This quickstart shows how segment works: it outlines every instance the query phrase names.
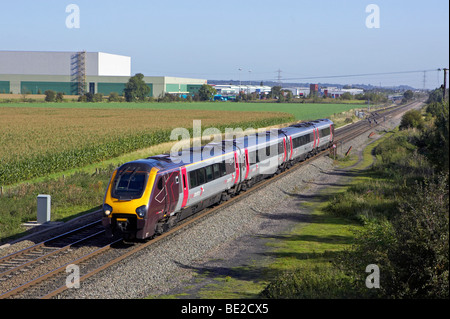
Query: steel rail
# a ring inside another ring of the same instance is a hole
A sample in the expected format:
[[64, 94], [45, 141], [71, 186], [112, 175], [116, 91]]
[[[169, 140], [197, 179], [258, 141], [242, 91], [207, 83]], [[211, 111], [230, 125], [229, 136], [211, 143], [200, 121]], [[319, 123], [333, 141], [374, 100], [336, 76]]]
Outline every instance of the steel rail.
[[80, 263], [94, 257], [99, 254], [111, 248], [112, 245], [121, 241], [123, 239], [118, 239], [102, 247], [79, 258], [69, 262], [39, 277], [29, 281], [26, 283], [18, 287], [16, 287], [0, 295], [0, 299], [4, 299], [18, 294], [31, 287], [36, 285], [57, 274], [66, 270], [67, 266], [74, 264]]
[[[4, 268], [10, 268], [1, 272], [0, 273], [0, 277], [3, 277], [14, 271], [16, 271], [39, 261], [68, 249], [72, 245], [76, 244], [92, 236], [90, 235], [87, 237], [70, 242], [61, 247], [53, 247], [47, 246], [60, 240], [64, 238], [69, 238], [74, 235], [81, 232], [88, 230], [92, 227], [94, 228], [102, 223], [100, 221], [96, 221], [59, 235], [32, 246], [26, 248], [14, 253], [8, 255], [0, 259], [0, 264], [6, 264], [11, 261], [18, 258], [26, 256], [24, 263], [17, 265], [10, 264], [14, 267], [1, 267]], [[39, 253], [40, 248], [42, 250], [50, 250], [43, 254]], [[29, 259], [28, 255], [35, 255], [34, 258]]]

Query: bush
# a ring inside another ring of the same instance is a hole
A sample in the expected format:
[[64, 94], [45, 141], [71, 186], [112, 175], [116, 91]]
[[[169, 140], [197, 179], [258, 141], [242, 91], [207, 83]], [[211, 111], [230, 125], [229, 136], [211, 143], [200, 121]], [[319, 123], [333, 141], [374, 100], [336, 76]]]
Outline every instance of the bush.
[[448, 173], [440, 175], [434, 179], [426, 180], [422, 183], [417, 183], [413, 188], [411, 193], [400, 206], [400, 215], [393, 222], [396, 237], [397, 245], [392, 248], [391, 259], [395, 267], [393, 276], [398, 280], [398, 287], [386, 288], [389, 295], [416, 298], [449, 298], [449, 200]]
[[364, 282], [364, 266], [375, 263], [380, 269], [381, 276], [379, 293], [385, 298], [449, 298], [449, 208], [448, 173], [432, 179], [427, 179], [422, 183], [417, 183], [403, 199], [398, 208], [398, 213], [391, 219], [365, 220], [365, 227], [357, 235], [354, 247], [337, 258], [336, 264], [356, 278], [357, 282]]
[[90, 92], [88, 92], [78, 98], [78, 101], [81, 102], [102, 102], [103, 100], [103, 95], [102, 93], [98, 93], [94, 94]]
[[423, 145], [424, 151], [430, 161], [438, 171], [449, 171], [449, 105], [447, 101], [446, 103], [431, 103], [427, 108], [427, 113], [434, 117], [434, 126], [429, 130], [424, 131], [421, 138], [421, 142]]
[[92, 98], [92, 102], [102, 102], [103, 100], [103, 94], [101, 93], [95, 93]]
[[414, 128], [423, 129], [424, 125], [424, 121], [420, 112], [421, 111], [415, 110], [410, 110], [404, 114], [401, 121], [400, 128], [401, 130], [404, 129]]
[[116, 92], [112, 92], [109, 94], [108, 101], [111, 102], [120, 102], [120, 98], [118, 93]]
[[63, 92], [58, 92], [56, 95], [55, 101], [58, 102], [63, 102], [64, 94]]
[[44, 92], [45, 96], [45, 101], [48, 102], [55, 102], [56, 96], [56, 95], [55, 91], [51, 90], [47, 90]]
[[86, 92], [88, 93], [85, 93], [87, 103], [88, 102], [93, 102], [94, 98], [94, 94], [90, 92]]

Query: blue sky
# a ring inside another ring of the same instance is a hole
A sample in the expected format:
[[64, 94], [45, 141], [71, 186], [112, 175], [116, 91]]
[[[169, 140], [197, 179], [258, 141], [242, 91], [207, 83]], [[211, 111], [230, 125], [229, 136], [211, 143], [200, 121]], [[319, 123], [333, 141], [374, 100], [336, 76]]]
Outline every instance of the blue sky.
[[[449, 56], [449, 5], [447, 0], [394, 0], [334, 0], [290, 0], [239, 0], [216, 1], [206, 0], [151, 0], [107, 0], [86, 1], [82, 0], [1, 0], [0, 11], [0, 50], [61, 51], [99, 51], [132, 56], [132, 73], [141, 72], [148, 76], [161, 75], [230, 80], [237, 79], [257, 81], [275, 79], [280, 68], [282, 78], [303, 79], [296, 82], [368, 83], [382, 86], [406, 84], [419, 88], [423, 87], [423, 73], [399, 74], [308, 80], [302, 78], [318, 76], [347, 75], [404, 71], [431, 70], [448, 66]], [[72, 3], [80, 7], [80, 29], [70, 29], [66, 27], [66, 6]], [[373, 3], [380, 7], [380, 28], [366, 28], [366, 6]], [[426, 72], [427, 88], [437, 87], [443, 76], [435, 71]]]

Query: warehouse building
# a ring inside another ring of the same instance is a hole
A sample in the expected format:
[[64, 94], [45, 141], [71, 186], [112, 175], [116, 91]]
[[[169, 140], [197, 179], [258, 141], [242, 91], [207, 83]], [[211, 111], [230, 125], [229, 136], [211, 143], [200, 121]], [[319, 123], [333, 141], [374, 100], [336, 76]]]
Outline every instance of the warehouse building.
[[[0, 51], [0, 93], [29, 94], [43, 93], [47, 90], [62, 92], [66, 95], [81, 95], [87, 92], [109, 95], [113, 91], [122, 94], [126, 84], [131, 76], [131, 57], [100, 52], [47, 52], [25, 51]], [[202, 85], [208, 82], [204, 79], [199, 79], [159, 76], [145, 76], [144, 80], [150, 88], [149, 96], [157, 97], [162, 96], [166, 93], [177, 94], [195, 94]]]

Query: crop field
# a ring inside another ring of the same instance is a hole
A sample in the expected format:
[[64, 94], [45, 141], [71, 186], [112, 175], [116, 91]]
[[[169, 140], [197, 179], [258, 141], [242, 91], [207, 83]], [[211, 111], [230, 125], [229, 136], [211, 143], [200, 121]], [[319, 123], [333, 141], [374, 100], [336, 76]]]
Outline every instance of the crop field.
[[[215, 126], [223, 131], [225, 127], [261, 127], [290, 121], [294, 119], [290, 114], [270, 112], [248, 112], [172, 109], [167, 109], [99, 108], [94, 104], [89, 104], [92, 108], [56, 108], [57, 104], [44, 107], [39, 107], [0, 107], [0, 185], [7, 185], [56, 172], [79, 167], [109, 159], [142, 148], [169, 141], [171, 130], [176, 127], [192, 128], [192, 120], [202, 120], [202, 128]], [[77, 106], [85, 104], [77, 103]]]
[[[351, 104], [315, 103], [246, 103], [220, 102], [193, 102], [189, 103], [183, 102], [159, 103], [155, 102], [151, 103], [86, 103], [71, 102], [67, 103], [49, 103], [44, 105], [51, 105], [52, 108], [79, 108], [118, 109], [143, 109], [166, 110], [197, 110], [210, 111], [215, 110], [239, 112], [243, 111], [252, 112], [280, 112], [292, 114], [296, 120], [312, 120], [320, 118], [325, 118], [335, 113], [339, 113], [354, 109], [363, 109], [368, 107], [364, 105]], [[29, 104], [19, 103], [9, 103], [3, 105], [12, 106], [42, 107], [42, 103], [33, 103]]]

